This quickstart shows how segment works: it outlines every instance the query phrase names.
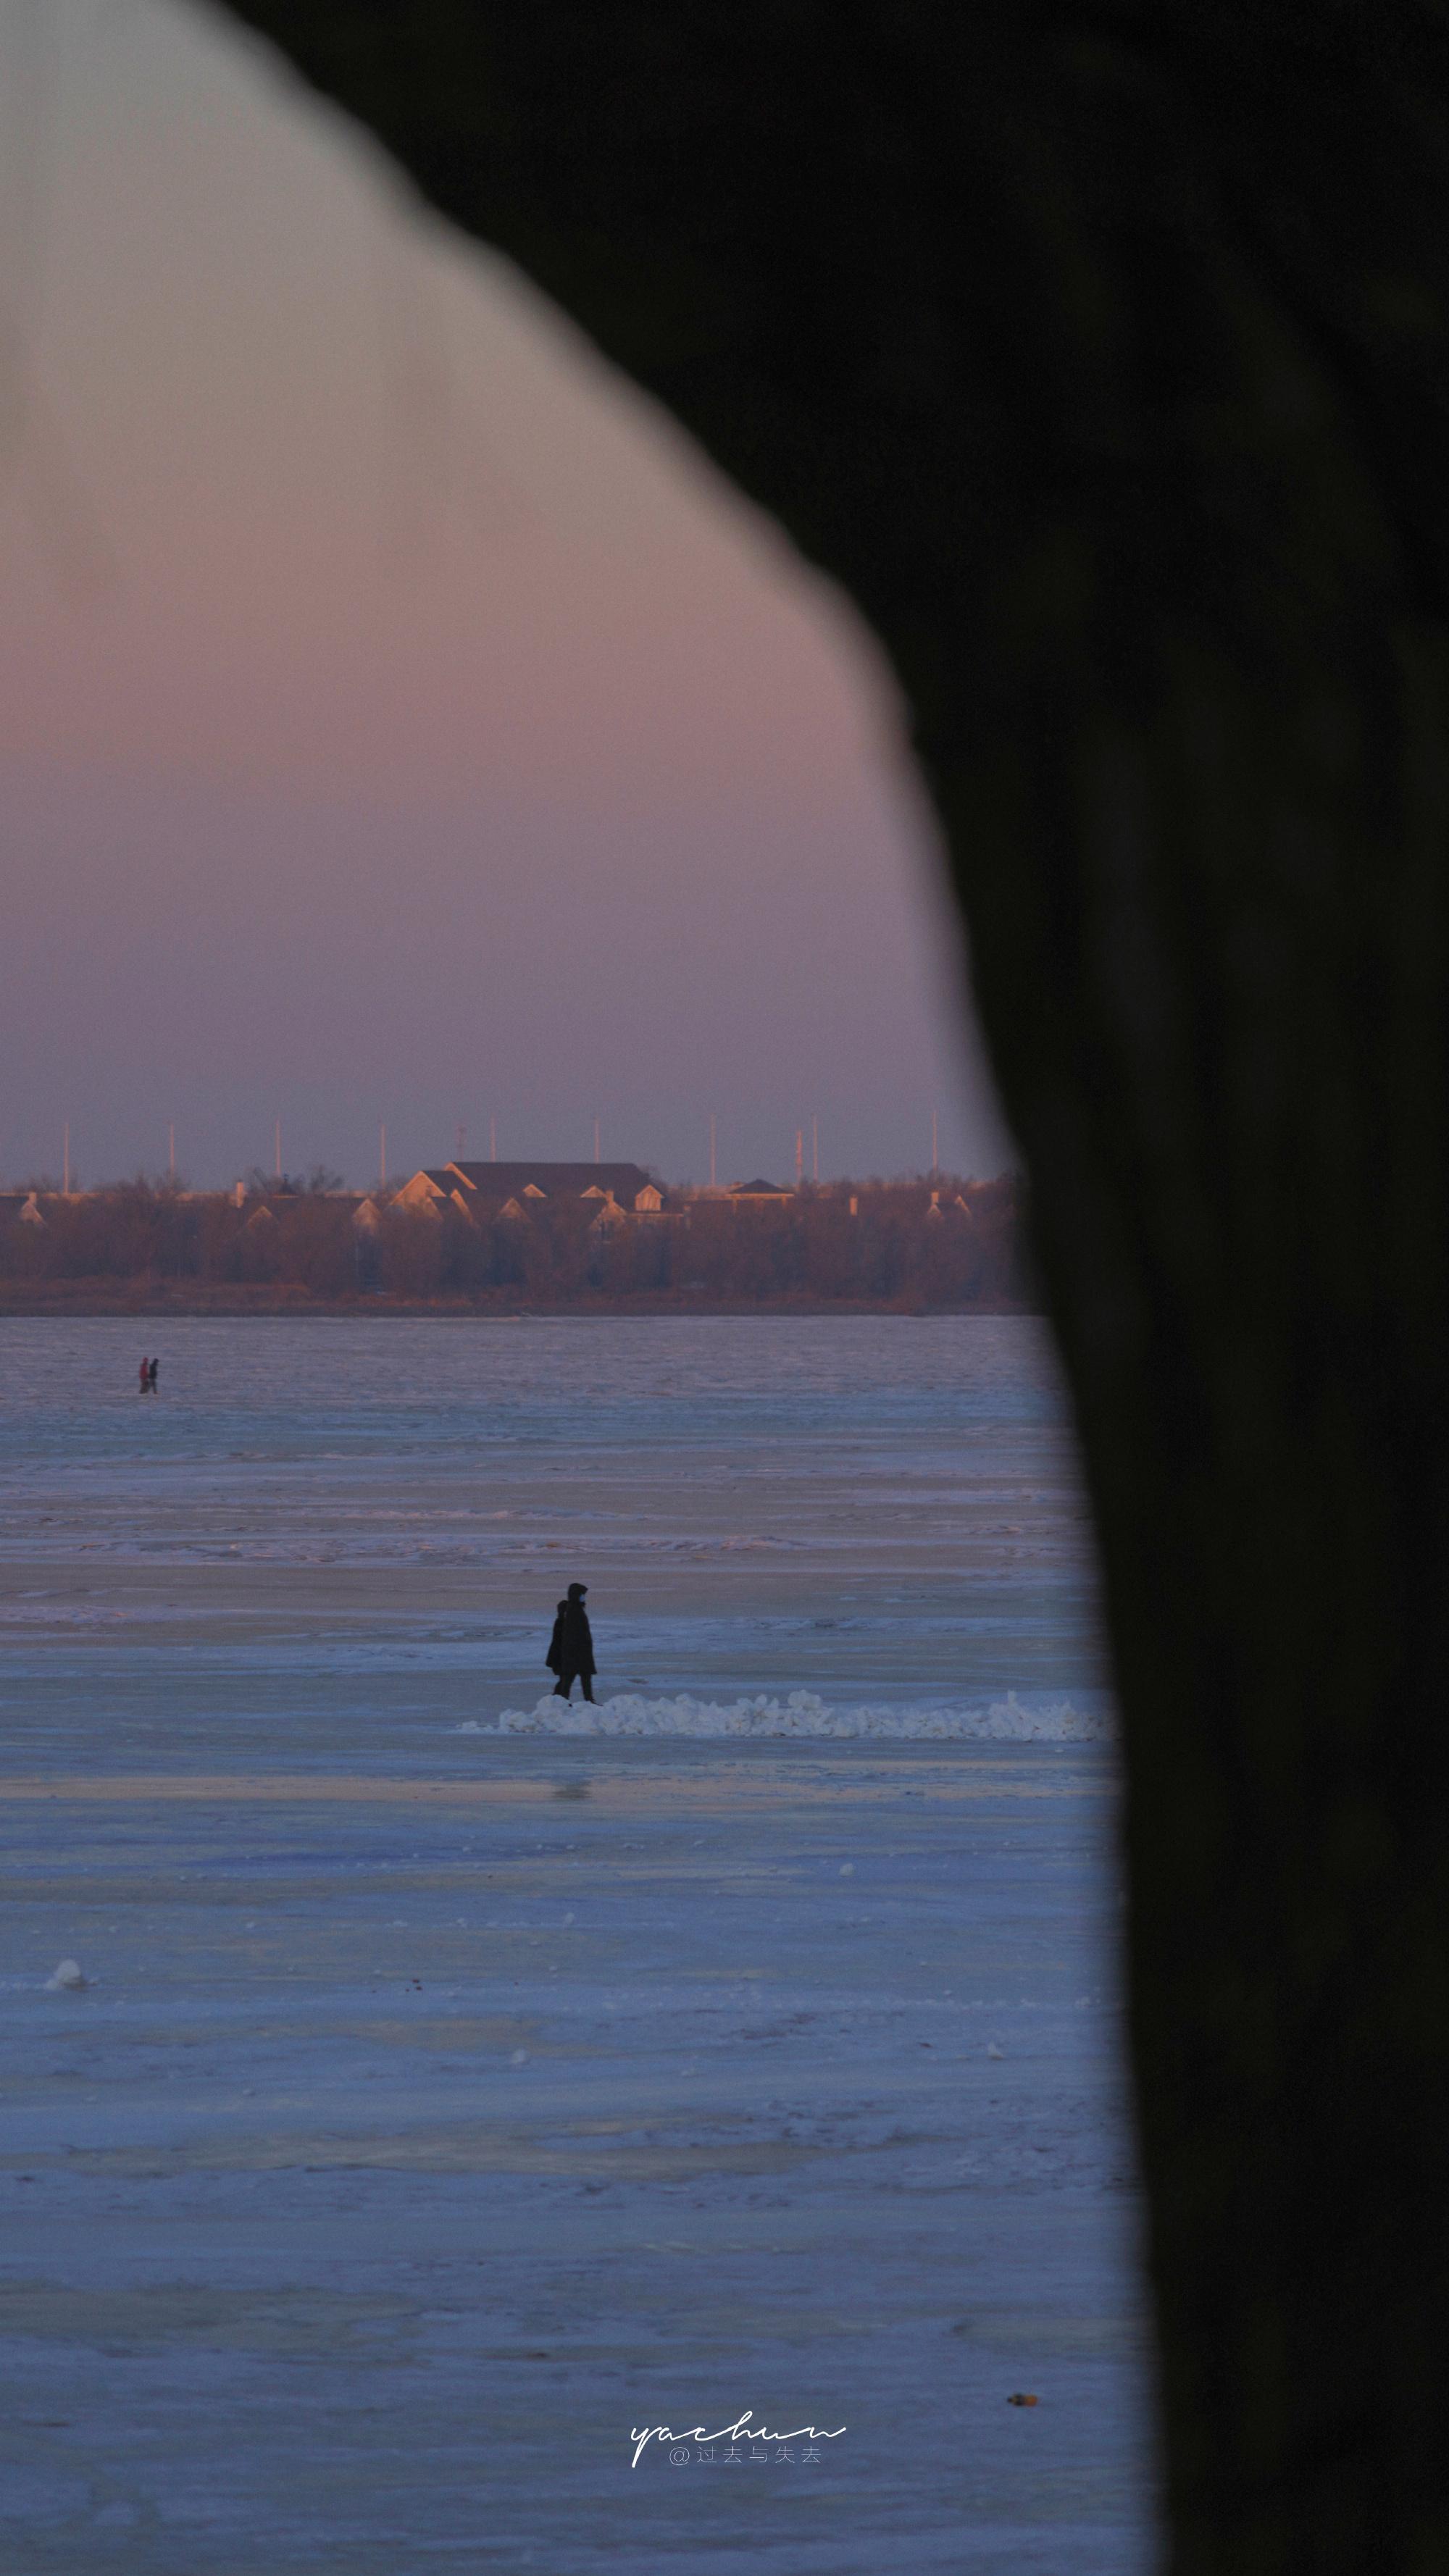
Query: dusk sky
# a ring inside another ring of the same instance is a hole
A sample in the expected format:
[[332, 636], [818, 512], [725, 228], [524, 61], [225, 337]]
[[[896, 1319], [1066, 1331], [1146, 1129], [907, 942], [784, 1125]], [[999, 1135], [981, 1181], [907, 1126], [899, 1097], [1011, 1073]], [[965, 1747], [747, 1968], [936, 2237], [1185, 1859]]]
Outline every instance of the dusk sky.
[[962, 1037], [956, 952], [889, 690], [852, 615], [512, 270], [413, 212], [376, 154], [219, 18], [152, 0], [0, 0], [0, 824], [4, 851], [0, 1175], [59, 1170], [63, 1122], [83, 1182], [164, 1165], [172, 1119], [180, 1168], [209, 1185], [270, 1159], [276, 1117], [289, 1169], [325, 1161], [359, 1182], [375, 1175], [382, 1120], [395, 1172], [497, 1139], [500, 1156], [589, 1154], [598, 1115], [604, 1152], [704, 1179], [714, 1111], [721, 1179], [792, 1173], [796, 1129], [818, 1114], [822, 1175], [924, 1169], [936, 1103], [943, 1163], [985, 1174], [1012, 1160], [979, 1058]]

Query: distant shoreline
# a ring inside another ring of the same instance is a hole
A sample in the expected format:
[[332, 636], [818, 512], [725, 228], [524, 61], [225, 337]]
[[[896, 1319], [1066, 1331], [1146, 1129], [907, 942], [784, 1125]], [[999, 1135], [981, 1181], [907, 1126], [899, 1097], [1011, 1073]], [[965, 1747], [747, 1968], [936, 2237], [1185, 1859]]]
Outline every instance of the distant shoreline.
[[693, 1301], [675, 1294], [602, 1295], [524, 1305], [502, 1298], [437, 1297], [418, 1299], [379, 1293], [332, 1300], [262, 1288], [252, 1296], [232, 1285], [213, 1294], [170, 1293], [153, 1285], [58, 1283], [54, 1292], [39, 1297], [31, 1284], [23, 1294], [8, 1294], [0, 1281], [0, 1318], [195, 1319], [318, 1319], [433, 1318], [495, 1322], [609, 1316], [739, 1319], [748, 1317], [981, 1316], [1041, 1315], [1045, 1308], [1026, 1301], [1004, 1299], [932, 1304], [913, 1298], [862, 1300], [799, 1297]]

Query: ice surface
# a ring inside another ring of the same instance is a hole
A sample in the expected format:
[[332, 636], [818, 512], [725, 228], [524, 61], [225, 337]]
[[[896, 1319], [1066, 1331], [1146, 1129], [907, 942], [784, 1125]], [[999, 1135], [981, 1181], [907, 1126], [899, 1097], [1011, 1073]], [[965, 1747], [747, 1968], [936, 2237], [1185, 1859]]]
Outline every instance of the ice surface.
[[[989, 2576], [1144, 2576], [1153, 2547], [1145, 2339], [1115, 1977], [1114, 1771], [1082, 1509], [1056, 1388], [1034, 1328], [971, 1319], [476, 1325], [149, 1324], [164, 1391], [138, 1403], [130, 1324], [0, 1323], [0, 1600], [6, 1958], [0, 1982], [0, 2378], [0, 2561], [19, 2576], [412, 2576], [535, 2568], [548, 2576], [875, 2576], [882, 2566]], [[732, 2421], [747, 2405], [766, 2421], [847, 2426], [820, 2462], [631, 2459], [634, 2426]], [[573, 1574], [591, 1583], [601, 1706], [538, 1706], [552, 1602]], [[51, 1991], [53, 1963], [72, 1955], [92, 1982]]]

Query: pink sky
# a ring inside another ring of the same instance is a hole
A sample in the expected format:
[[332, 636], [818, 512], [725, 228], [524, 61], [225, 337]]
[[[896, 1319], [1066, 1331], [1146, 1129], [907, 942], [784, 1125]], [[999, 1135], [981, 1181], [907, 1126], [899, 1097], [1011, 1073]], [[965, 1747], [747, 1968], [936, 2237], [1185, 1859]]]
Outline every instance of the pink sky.
[[0, 391], [0, 808], [5, 864], [0, 1173], [58, 1167], [63, 1120], [84, 1179], [162, 1163], [172, 1118], [184, 1169], [216, 1182], [269, 1155], [277, 1115], [287, 1162], [371, 1175], [382, 1118], [396, 1167], [451, 1151], [458, 1121], [478, 1152], [495, 1117], [501, 1153], [578, 1154], [601, 1117], [605, 1150], [701, 1177], [713, 1110], [724, 1177], [790, 1170], [796, 1129], [819, 1114], [823, 1172], [921, 1169], [937, 1103], [943, 1159], [982, 1172], [1010, 1160], [987, 1080], [961, 1028], [955, 952], [889, 692], [851, 615], [520, 279], [407, 211], [373, 155], [207, 15], [151, 0], [125, 11], [51, 0], [29, 45], [6, 18], [2, 299], [13, 352]]

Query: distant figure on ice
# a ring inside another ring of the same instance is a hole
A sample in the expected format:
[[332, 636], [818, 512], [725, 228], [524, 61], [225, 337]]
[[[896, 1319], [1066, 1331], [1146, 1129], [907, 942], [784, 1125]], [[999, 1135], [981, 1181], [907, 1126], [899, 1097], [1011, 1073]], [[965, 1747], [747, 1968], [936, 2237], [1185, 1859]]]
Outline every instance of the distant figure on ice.
[[148, 1378], [149, 1391], [154, 1392], [158, 1391], [159, 1364], [159, 1357], [152, 1357], [149, 1361], [147, 1374]]
[[583, 1699], [593, 1705], [592, 1679], [596, 1670], [590, 1626], [584, 1606], [587, 1585], [573, 1582], [568, 1588], [568, 1597], [559, 1603], [546, 1663], [557, 1676], [554, 1695], [569, 1699], [575, 1677], [581, 1681]]
[[139, 1392], [144, 1393], [151, 1391], [152, 1382], [150, 1372], [151, 1364], [147, 1357], [143, 1356], [139, 1368]]

